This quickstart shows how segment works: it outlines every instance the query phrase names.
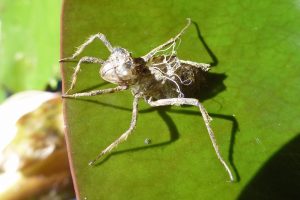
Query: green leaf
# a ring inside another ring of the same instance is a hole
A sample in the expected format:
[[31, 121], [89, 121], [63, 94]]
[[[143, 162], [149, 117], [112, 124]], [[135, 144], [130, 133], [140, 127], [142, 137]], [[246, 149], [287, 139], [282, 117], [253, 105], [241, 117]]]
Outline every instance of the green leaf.
[[[91, 35], [99, 32], [104, 33], [113, 45], [126, 48], [137, 58], [176, 35], [186, 22], [188, 16], [195, 22], [184, 35], [179, 50], [179, 57], [186, 60], [211, 63], [217, 65], [211, 70], [208, 83], [214, 91], [204, 90], [201, 99], [205, 99], [204, 105], [214, 119], [212, 125], [221, 153], [231, 168], [237, 181], [233, 183], [228, 182], [229, 178], [216, 156], [201, 117], [197, 108], [189, 107], [152, 109], [141, 100], [139, 117], [136, 129], [126, 142], [121, 144], [94, 167], [88, 166], [88, 162], [95, 158], [97, 154], [122, 134], [130, 126], [132, 103], [133, 97], [129, 91], [106, 95], [65, 100], [65, 115], [69, 147], [77, 192], [81, 199], [159, 199], [238, 199], [242, 192], [252, 187], [246, 187], [268, 160], [277, 153], [279, 149], [299, 134], [300, 125], [298, 121], [299, 111], [300, 72], [299, 63], [300, 8], [298, 3], [290, 0], [282, 1], [249, 1], [227, 0], [215, 2], [205, 0], [201, 1], [155, 1], [70, 1], [66, 0], [64, 4], [62, 23], [62, 57], [71, 56], [76, 48]], [[114, 86], [104, 82], [99, 75], [99, 65], [83, 64], [73, 93]], [[101, 42], [97, 41], [88, 47], [82, 54], [106, 59], [109, 54]], [[64, 90], [68, 89], [76, 62], [63, 64]], [[256, 199], [283, 199], [275, 193], [261, 193], [257, 194]], [[286, 161], [291, 166], [294, 158], [299, 160], [299, 147], [296, 152], [288, 152], [296, 154]], [[151, 144], [143, 143], [146, 138], [151, 139]], [[286, 192], [294, 188], [286, 184]], [[291, 174], [300, 178], [295, 169]], [[277, 177], [268, 176], [270, 182]]]

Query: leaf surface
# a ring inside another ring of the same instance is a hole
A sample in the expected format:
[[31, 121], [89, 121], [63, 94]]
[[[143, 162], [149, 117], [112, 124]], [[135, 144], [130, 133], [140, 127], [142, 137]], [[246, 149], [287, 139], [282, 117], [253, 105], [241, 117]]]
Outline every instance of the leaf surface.
[[[214, 64], [208, 84], [219, 86], [216, 91], [207, 91], [204, 105], [214, 120], [212, 124], [221, 152], [233, 171], [237, 182], [228, 183], [229, 178], [216, 156], [197, 108], [189, 107], [152, 109], [141, 100], [139, 117], [136, 129], [130, 137], [95, 167], [89, 167], [88, 162], [107, 146], [121, 135], [130, 125], [132, 97], [130, 91], [94, 97], [65, 100], [65, 117], [77, 191], [81, 199], [158, 199], [238, 199], [242, 191], [247, 189], [249, 183], [272, 156], [276, 156], [279, 149], [299, 134], [300, 125], [298, 121], [299, 111], [300, 72], [299, 17], [299, 3], [290, 0], [278, 2], [273, 0], [259, 1], [247, 1], [227, 0], [212, 2], [207, 0], [199, 1], [113, 1], [73, 1], [65, 0], [62, 21], [62, 57], [71, 56], [76, 48], [91, 35], [100, 32], [106, 35], [113, 45], [126, 48], [136, 57], [141, 56], [175, 35], [186, 23], [185, 19], [189, 17], [195, 22], [183, 36], [178, 54], [181, 59]], [[114, 87], [100, 79], [98, 65], [84, 64], [79, 74], [73, 93], [95, 89]], [[82, 55], [96, 56], [105, 60], [109, 53], [98, 40], [88, 47]], [[76, 62], [63, 64], [64, 90], [68, 89]], [[276, 193], [257, 193], [257, 197], [269, 199], [277, 199]], [[293, 159], [299, 159], [300, 152], [299, 146], [285, 165], [293, 165]], [[286, 193], [296, 188], [287, 185]], [[151, 144], [143, 143], [146, 138], [151, 139]], [[293, 170], [292, 174], [299, 177], [299, 173]], [[276, 174], [268, 179], [277, 179]]]

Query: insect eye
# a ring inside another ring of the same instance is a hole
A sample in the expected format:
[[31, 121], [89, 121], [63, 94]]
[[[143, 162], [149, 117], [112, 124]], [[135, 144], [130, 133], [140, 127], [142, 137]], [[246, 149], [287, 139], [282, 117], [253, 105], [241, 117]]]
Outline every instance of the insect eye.
[[132, 62], [130, 61], [126, 61], [128, 62], [125, 62], [126, 67], [130, 68], [132, 66]]

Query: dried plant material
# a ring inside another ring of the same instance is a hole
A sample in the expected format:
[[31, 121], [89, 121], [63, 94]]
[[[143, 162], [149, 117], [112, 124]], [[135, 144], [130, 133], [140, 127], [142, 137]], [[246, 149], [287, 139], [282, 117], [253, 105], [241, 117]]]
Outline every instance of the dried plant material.
[[[67, 153], [64, 137], [63, 127], [62, 106], [62, 102], [59, 94], [43, 92], [35, 92], [31, 91], [17, 94], [10, 98], [8, 103], [1, 104], [1, 110], [5, 110], [11, 114], [3, 123], [1, 127], [5, 127], [3, 134], [11, 134], [15, 128], [15, 133], [9, 143], [1, 148], [0, 155], [0, 199], [14, 200], [21, 199], [32, 199], [45, 197], [50, 194], [52, 199], [59, 198], [63, 195], [70, 197], [74, 196], [69, 168]], [[17, 114], [18, 119], [14, 120], [15, 110], [20, 106], [19, 110], [25, 109]], [[30, 107], [27, 112], [24, 107]], [[12, 126], [4, 126], [5, 123]], [[6, 130], [12, 130], [8, 133]], [[31, 103], [36, 105], [28, 105]], [[3, 115], [0, 117], [3, 119]]]

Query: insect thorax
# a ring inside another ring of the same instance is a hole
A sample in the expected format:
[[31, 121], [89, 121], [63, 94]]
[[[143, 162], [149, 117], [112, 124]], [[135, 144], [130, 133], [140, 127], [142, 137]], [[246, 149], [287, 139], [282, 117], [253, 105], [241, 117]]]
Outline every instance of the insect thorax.
[[123, 85], [128, 82], [132, 82], [136, 77], [135, 76], [134, 67], [134, 63], [133, 59], [130, 54], [127, 50], [123, 48], [117, 47], [118, 48], [114, 48], [112, 53], [109, 57], [103, 64], [100, 70], [100, 74], [103, 79], [109, 82], [116, 84]]
[[183, 88], [187, 85], [193, 84], [198, 69], [190, 66], [179, 63], [179, 59], [175, 56], [170, 57], [158, 56], [154, 57], [146, 63], [140, 58], [134, 59], [136, 72], [136, 79], [132, 85], [131, 83], [131, 88], [134, 94], [142, 94], [143, 97], [150, 98], [150, 96], [153, 100], [169, 98], [183, 97], [184, 95]]

